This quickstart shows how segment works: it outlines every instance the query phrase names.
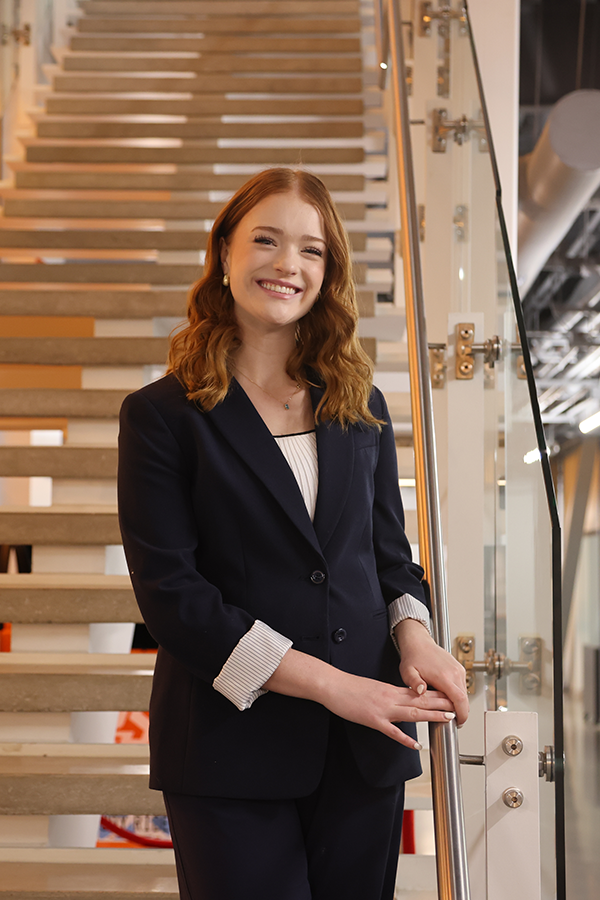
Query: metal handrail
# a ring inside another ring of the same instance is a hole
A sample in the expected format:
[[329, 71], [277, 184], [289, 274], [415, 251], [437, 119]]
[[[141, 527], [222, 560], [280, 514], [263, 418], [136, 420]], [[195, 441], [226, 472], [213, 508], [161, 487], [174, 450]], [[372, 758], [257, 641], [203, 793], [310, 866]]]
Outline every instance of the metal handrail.
[[[384, 75], [387, 68], [387, 45], [391, 50], [392, 76], [401, 222], [401, 249], [403, 262], [415, 461], [420, 558], [431, 595], [434, 635], [439, 645], [450, 652], [451, 646], [448, 616], [432, 399], [419, 242], [419, 230], [414, 179], [400, 0], [376, 0], [377, 47], [384, 55], [379, 60]], [[470, 900], [470, 892], [457, 731], [455, 722], [445, 724], [431, 722], [429, 726], [438, 888], [440, 900]]]

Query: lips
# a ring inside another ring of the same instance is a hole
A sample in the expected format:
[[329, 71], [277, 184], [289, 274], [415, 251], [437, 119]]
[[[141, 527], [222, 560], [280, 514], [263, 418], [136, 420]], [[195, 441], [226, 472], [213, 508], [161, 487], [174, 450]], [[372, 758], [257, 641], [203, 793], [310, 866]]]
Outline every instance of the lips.
[[276, 281], [264, 280], [259, 280], [257, 283], [264, 289], [285, 296], [292, 296], [300, 292], [301, 288], [295, 285], [289, 283]]

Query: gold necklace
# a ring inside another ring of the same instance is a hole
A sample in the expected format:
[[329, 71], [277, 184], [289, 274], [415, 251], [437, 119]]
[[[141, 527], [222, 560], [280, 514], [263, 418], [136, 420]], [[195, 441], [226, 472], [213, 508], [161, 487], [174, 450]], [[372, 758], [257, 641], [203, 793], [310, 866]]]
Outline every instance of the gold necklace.
[[[252, 379], [245, 373], [236, 366], [235, 369], [249, 381], [260, 389], [264, 393], [279, 403], [283, 402], [279, 399], [266, 390], [259, 384]], [[301, 384], [296, 383], [296, 389], [282, 404], [285, 410], [290, 410], [289, 402], [302, 388]]]

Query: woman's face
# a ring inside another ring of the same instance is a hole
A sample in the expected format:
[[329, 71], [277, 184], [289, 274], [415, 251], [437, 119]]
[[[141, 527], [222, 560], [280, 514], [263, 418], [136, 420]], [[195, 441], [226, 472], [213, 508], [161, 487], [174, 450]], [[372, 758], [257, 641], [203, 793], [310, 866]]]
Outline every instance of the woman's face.
[[268, 196], [249, 211], [239, 223], [227, 242], [222, 241], [221, 258], [224, 273], [229, 275], [231, 292], [235, 302], [235, 313], [240, 326], [267, 331], [285, 328], [294, 329], [295, 323], [307, 313], [315, 302], [325, 274], [326, 248], [322, 219], [318, 210], [292, 191]]

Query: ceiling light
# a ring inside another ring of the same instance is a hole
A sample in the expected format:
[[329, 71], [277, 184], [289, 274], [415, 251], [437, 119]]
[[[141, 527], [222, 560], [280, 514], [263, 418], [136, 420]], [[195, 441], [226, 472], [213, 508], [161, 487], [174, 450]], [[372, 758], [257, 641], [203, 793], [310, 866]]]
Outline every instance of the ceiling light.
[[590, 432], [600, 426], [600, 411], [599, 411], [579, 423], [579, 428], [582, 433], [586, 434]]
[[539, 460], [541, 460], [541, 454], [538, 448], [530, 451], [524, 455], [523, 459], [526, 464], [530, 464], [534, 463]]

